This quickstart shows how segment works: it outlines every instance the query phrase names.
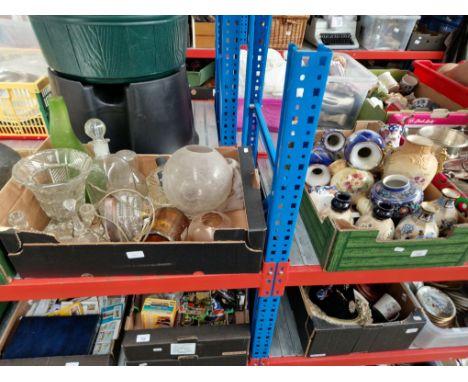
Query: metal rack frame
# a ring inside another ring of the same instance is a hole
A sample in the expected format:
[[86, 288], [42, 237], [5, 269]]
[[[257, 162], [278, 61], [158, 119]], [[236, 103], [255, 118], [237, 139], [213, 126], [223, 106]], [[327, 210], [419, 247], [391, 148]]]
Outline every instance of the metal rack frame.
[[[255, 274], [249, 274], [142, 276], [91, 277], [44, 279], [16, 279], [7, 285], [0, 285], [0, 301], [74, 297], [94, 295], [131, 294], [235, 288], [248, 288], [257, 289], [253, 310], [252, 331], [251, 365], [375, 364], [408, 361], [424, 361], [468, 356], [468, 347], [410, 350], [329, 357], [315, 359], [298, 356], [269, 358], [270, 351], [280, 300], [286, 286], [366, 282], [373, 283], [418, 280], [468, 280], [468, 266], [440, 268], [339, 272], [325, 272], [317, 265], [293, 266], [288, 263], [307, 167], [319, 116], [322, 99], [326, 84], [331, 53], [329, 49], [321, 47], [315, 52], [298, 50], [292, 45], [288, 51], [288, 66], [285, 83], [280, 130], [276, 150], [270, 136], [262, 112], [262, 93], [271, 20], [271, 16], [219, 16], [217, 20], [216, 99], [216, 111], [221, 144], [228, 145], [236, 144], [236, 135], [240, 46], [247, 40], [249, 49], [244, 110], [243, 143], [257, 150], [259, 134], [266, 148], [271, 165], [274, 170], [272, 190], [266, 201], [268, 206], [268, 233], [262, 272]], [[247, 20], [250, 27], [246, 36]]]
[[[360, 364], [393, 362], [406, 359], [427, 360], [443, 354], [448, 358], [453, 356], [468, 355], [468, 348], [454, 348], [444, 352], [432, 349], [410, 350], [369, 354], [365, 356], [352, 354], [338, 357], [324, 357], [317, 362], [305, 357], [287, 357], [269, 358], [281, 298], [286, 285], [321, 284], [332, 283], [367, 282], [382, 282], [402, 278], [416, 277], [417, 270], [405, 270], [327, 273], [322, 271], [319, 266], [310, 267], [291, 267], [288, 262], [294, 235], [305, 179], [319, 119], [321, 106], [326, 87], [332, 51], [321, 45], [316, 51], [298, 51], [294, 45], [289, 45], [277, 147], [275, 148], [262, 112], [262, 94], [271, 22], [271, 16], [249, 16], [248, 47], [242, 137], [242, 145], [251, 147], [253, 153], [257, 154], [260, 133], [273, 171], [273, 180], [270, 194], [266, 198], [268, 208], [267, 223], [268, 227], [263, 274], [268, 276], [262, 280], [262, 286], [257, 291], [253, 310], [251, 356], [251, 365]], [[468, 277], [468, 267], [453, 267], [450, 279]], [[436, 269], [426, 269], [423, 278], [431, 279], [440, 275]]]

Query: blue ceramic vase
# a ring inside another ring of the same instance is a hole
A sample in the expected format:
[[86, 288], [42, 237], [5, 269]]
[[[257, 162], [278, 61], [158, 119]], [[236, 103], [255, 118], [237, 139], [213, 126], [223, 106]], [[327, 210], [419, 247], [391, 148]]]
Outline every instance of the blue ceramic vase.
[[334, 162], [335, 160], [332, 154], [325, 150], [324, 148], [320, 147], [314, 147], [311, 153], [310, 162], [309, 160], [309, 165], [318, 164], [324, 165], [327, 166]]
[[383, 150], [385, 146], [383, 139], [379, 134], [371, 130], [364, 129], [355, 132], [349, 136], [344, 147], [344, 156], [350, 165], [361, 170], [371, 171], [377, 168], [380, 164], [383, 158]]
[[401, 175], [390, 175], [375, 184], [372, 188], [370, 194], [370, 199], [374, 204], [383, 203], [387, 203], [393, 205], [393, 218], [398, 219], [398, 220], [417, 210], [423, 200], [423, 190], [416, 183]]

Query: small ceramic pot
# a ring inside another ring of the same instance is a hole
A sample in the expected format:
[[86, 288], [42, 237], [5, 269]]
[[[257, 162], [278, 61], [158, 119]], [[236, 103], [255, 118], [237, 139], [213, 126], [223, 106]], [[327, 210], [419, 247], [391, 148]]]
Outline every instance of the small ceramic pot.
[[315, 207], [317, 210], [320, 216], [325, 209], [330, 208], [331, 202], [337, 192], [336, 187], [332, 186], [317, 186], [312, 188], [309, 194]]
[[187, 235], [187, 240], [192, 241], [210, 242], [214, 241], [214, 234], [217, 229], [225, 228], [229, 227], [231, 223], [230, 218], [226, 215], [215, 211], [210, 212], [206, 213], [194, 217], [188, 228]]
[[442, 196], [433, 202], [438, 208], [438, 210], [435, 215], [435, 220], [439, 230], [440, 236], [446, 236], [451, 230], [454, 224], [456, 224], [458, 220], [458, 213], [457, 209], [455, 205], [455, 201], [461, 196], [460, 193], [455, 190], [449, 188], [445, 188], [441, 190]]
[[409, 74], [405, 74], [402, 78], [399, 85], [400, 89], [400, 92], [405, 95], [407, 95], [411, 93], [416, 87], [419, 83], [418, 78], [414, 76]]
[[351, 211], [351, 194], [344, 192], [337, 192], [332, 200], [329, 208], [325, 209], [322, 213], [321, 218], [330, 217], [328, 218], [338, 220], [342, 220], [352, 225], [353, 223], [353, 219]]
[[400, 146], [405, 130], [403, 126], [398, 124], [388, 124], [383, 127], [379, 129], [379, 134], [383, 139], [386, 146], [388, 145], [392, 148], [397, 148]]
[[306, 177], [306, 181], [307, 185], [311, 187], [320, 186], [324, 186], [328, 185], [331, 179], [331, 176], [327, 166], [320, 164], [314, 164], [309, 166]]
[[431, 111], [439, 107], [439, 105], [435, 103], [430, 99], [426, 97], [422, 97], [420, 98], [416, 98], [411, 104], [412, 108], [415, 109], [419, 111]]
[[327, 151], [336, 155], [342, 151], [344, 147], [346, 142], [346, 138], [343, 133], [338, 130], [333, 129], [329, 129], [324, 131], [321, 140], [321, 146]]
[[434, 216], [438, 209], [437, 207], [428, 202], [422, 202], [420, 209], [413, 214], [405, 217], [397, 226], [395, 232], [395, 239], [399, 240], [420, 239], [428, 239], [437, 238], [439, 234], [439, 230], [435, 221], [435, 216]]
[[331, 180], [330, 185], [336, 186], [339, 191], [349, 193], [352, 197], [354, 203], [356, 203], [358, 198], [361, 194], [366, 194], [370, 190], [374, 183], [374, 177], [370, 172], [361, 170], [354, 168], [348, 167], [343, 169], [334, 175]]
[[317, 164], [321, 164], [327, 166], [334, 162], [335, 159], [334, 159], [333, 155], [322, 147], [318, 146], [319, 147], [314, 147], [311, 153], [310, 162], [309, 160], [309, 165]]
[[399, 90], [399, 86], [398, 82], [394, 79], [390, 72], [387, 71], [378, 76], [378, 79], [382, 84], [388, 91], [389, 93], [393, 92], [397, 92]]
[[382, 161], [383, 157], [384, 142], [382, 137], [374, 131], [365, 129], [357, 131], [348, 137], [344, 149], [344, 155], [347, 161], [354, 167], [358, 169], [370, 171], [376, 169]]
[[400, 305], [392, 296], [387, 293], [385, 293], [374, 305], [373, 307], [382, 317], [386, 321], [395, 321], [399, 316], [401, 309], [402, 309]]
[[364, 215], [360, 217], [356, 223], [356, 227], [365, 229], [370, 230], [378, 230], [377, 240], [392, 240], [394, 236], [395, 227], [393, 222], [391, 218], [393, 214], [393, 208], [390, 204], [384, 203], [380, 203], [375, 206], [371, 212]]
[[403, 175], [390, 175], [375, 184], [372, 188], [370, 194], [371, 201], [375, 204], [382, 203], [386, 203], [393, 206], [393, 218], [398, 220], [415, 211], [419, 208], [424, 196], [421, 187]]

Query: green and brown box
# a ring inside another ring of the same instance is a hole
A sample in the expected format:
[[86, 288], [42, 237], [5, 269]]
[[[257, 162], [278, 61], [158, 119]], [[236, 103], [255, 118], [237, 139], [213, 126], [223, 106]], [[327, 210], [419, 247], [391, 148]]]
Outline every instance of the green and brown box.
[[[304, 191], [300, 210], [301, 216], [317, 256], [323, 268], [327, 271], [342, 271], [432, 267], [454, 266], [462, 265], [468, 260], [468, 219], [461, 217], [451, 236], [444, 238], [417, 240], [403, 240], [377, 241], [377, 230], [366, 230], [341, 226], [336, 222], [327, 217], [322, 221], [308, 193]], [[440, 191], [431, 184], [425, 191], [425, 200], [435, 200], [441, 195]], [[365, 128], [376, 129], [381, 122], [377, 121], [358, 121], [354, 130]]]

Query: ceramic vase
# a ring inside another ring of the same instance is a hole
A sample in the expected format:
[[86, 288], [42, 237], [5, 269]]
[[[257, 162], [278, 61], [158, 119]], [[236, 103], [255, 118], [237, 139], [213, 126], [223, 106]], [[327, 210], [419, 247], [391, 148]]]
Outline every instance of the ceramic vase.
[[397, 226], [395, 232], [395, 239], [399, 240], [418, 239], [426, 239], [437, 238], [439, 234], [439, 230], [435, 220], [435, 215], [438, 209], [436, 206], [428, 202], [422, 202], [420, 209], [413, 214], [405, 217]]
[[310, 165], [317, 164], [321, 164], [327, 166], [334, 162], [334, 158], [332, 154], [321, 147], [314, 147], [311, 153], [311, 155], [309, 163]]
[[392, 222], [393, 208], [391, 204], [385, 203], [380, 203], [375, 206], [371, 212], [364, 215], [360, 217], [356, 223], [356, 227], [364, 229], [373, 230], [378, 230], [377, 240], [392, 240], [394, 236], [395, 228], [393, 221]]
[[365, 129], [357, 131], [348, 137], [344, 150], [344, 155], [347, 161], [354, 167], [361, 170], [371, 171], [375, 169], [380, 165], [383, 158], [384, 141], [380, 135], [374, 131]]
[[385, 145], [395, 149], [399, 147], [404, 133], [404, 126], [397, 124], [388, 124], [383, 127], [379, 129], [379, 133], [384, 140]]
[[337, 192], [332, 200], [329, 208], [324, 209], [321, 215], [322, 219], [326, 217], [337, 220], [342, 220], [352, 225], [353, 224], [353, 220], [351, 212], [351, 194], [344, 192]]
[[333, 129], [325, 130], [321, 138], [321, 145], [324, 149], [330, 153], [334, 154], [335, 156], [339, 155], [342, 151], [344, 147], [346, 142], [346, 138], [343, 133], [338, 130]]
[[330, 185], [336, 186], [339, 191], [349, 193], [353, 199], [353, 203], [356, 203], [359, 196], [366, 193], [370, 190], [374, 183], [374, 177], [370, 172], [348, 167], [341, 170], [334, 175], [331, 180]]
[[327, 166], [320, 164], [314, 164], [309, 167], [306, 176], [306, 183], [311, 187], [320, 186], [324, 186], [328, 185], [331, 179], [331, 176]]
[[424, 196], [421, 187], [403, 175], [390, 175], [375, 184], [372, 188], [370, 194], [371, 201], [375, 204], [379, 203], [387, 203], [393, 206], [393, 218], [398, 220], [415, 211], [419, 208]]
[[441, 190], [442, 196], [432, 203], [437, 206], [438, 210], [435, 215], [435, 221], [439, 229], [440, 236], [445, 236], [449, 233], [453, 226], [458, 220], [458, 212], [455, 205], [455, 201], [460, 197], [460, 193], [455, 190], [449, 188], [445, 188]]
[[408, 135], [404, 145], [387, 157], [384, 164], [383, 171], [383, 177], [391, 175], [404, 175], [417, 184], [424, 190], [429, 184], [437, 172], [438, 165], [438, 161], [436, 157], [433, 153], [433, 144], [430, 139], [416, 135]]

